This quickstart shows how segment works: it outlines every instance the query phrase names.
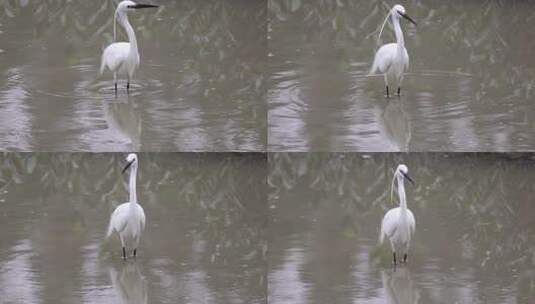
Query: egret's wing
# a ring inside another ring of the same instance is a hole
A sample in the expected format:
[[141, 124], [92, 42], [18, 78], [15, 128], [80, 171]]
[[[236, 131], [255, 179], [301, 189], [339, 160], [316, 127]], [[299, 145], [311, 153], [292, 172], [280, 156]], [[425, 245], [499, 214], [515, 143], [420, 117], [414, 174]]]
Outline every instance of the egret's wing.
[[143, 231], [145, 227], [145, 214], [143, 208], [139, 205], [138, 204], [140, 217], [141, 227], [141, 231]]
[[385, 215], [382, 221], [381, 228], [382, 233], [389, 237], [391, 237], [395, 234], [397, 227], [397, 220], [399, 217], [399, 206], [398, 208], [394, 208], [388, 211]]
[[409, 58], [408, 53], [405, 47], [404, 49], [404, 53], [405, 65], [405, 69], [408, 70], [409, 68]]
[[119, 205], [112, 214], [110, 221], [110, 225], [118, 232], [122, 231], [126, 228], [127, 222], [128, 211], [129, 203], [124, 203], [120, 205]]
[[104, 64], [112, 71], [117, 71], [126, 60], [128, 57], [130, 48], [130, 44], [126, 42], [117, 42], [119, 43], [114, 43], [110, 45], [105, 49], [102, 58]]
[[413, 213], [408, 209], [407, 208], [408, 219], [410, 231], [411, 235], [414, 234], [415, 230], [415, 219]]
[[389, 43], [380, 47], [376, 54], [374, 61], [374, 66], [378, 68], [381, 73], [386, 73], [390, 68], [396, 58], [397, 50], [397, 43]]
[[381, 63], [380, 66], [382, 67], [381, 69], [384, 73], [388, 72], [392, 65], [393, 61], [394, 60], [384, 60], [382, 65]]

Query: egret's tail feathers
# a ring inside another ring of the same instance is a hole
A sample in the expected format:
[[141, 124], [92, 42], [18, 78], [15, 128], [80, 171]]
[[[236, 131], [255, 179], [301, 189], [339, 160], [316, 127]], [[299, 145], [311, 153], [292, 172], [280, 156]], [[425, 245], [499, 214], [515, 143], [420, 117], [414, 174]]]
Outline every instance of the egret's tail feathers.
[[113, 227], [111, 221], [110, 222], [106, 235], [106, 239], [110, 237], [113, 232]]
[[377, 60], [377, 55], [374, 59], [372, 66], [368, 74], [368, 76], [375, 74], [377, 70], [378, 65]]
[[100, 75], [102, 75], [104, 71], [106, 66], [104, 57], [104, 53], [101, 60], [100, 73]]
[[383, 227], [381, 227], [381, 229], [379, 239], [379, 244], [382, 244], [384, 241], [385, 234], [383, 230]]

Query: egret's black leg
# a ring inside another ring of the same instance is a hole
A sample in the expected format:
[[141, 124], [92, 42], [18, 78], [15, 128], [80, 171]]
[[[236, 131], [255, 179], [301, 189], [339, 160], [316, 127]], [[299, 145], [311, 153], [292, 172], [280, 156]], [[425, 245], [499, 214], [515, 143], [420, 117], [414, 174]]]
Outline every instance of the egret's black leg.
[[130, 85], [129, 81], [128, 83], [127, 81], [127, 87], [126, 85], [127, 91], [129, 91]]
[[407, 261], [408, 255], [406, 254], [404, 254], [403, 261], [405, 264]]
[[117, 94], [117, 73], [115, 72], [114, 71], [113, 76], [115, 91], [116, 96]]
[[401, 91], [400, 87], [398, 87], [397, 94], [399, 97], [400, 95], [400, 89]]
[[395, 266], [396, 264], [396, 254], [397, 253], [393, 252], [393, 260]]
[[133, 252], [134, 259], [136, 256], [136, 250], [138, 249], [134, 249]]
[[389, 88], [387, 84], [386, 89], [386, 93], [388, 99], [389, 96]]
[[126, 251], [125, 247], [122, 247], [123, 253], [123, 259], [127, 260], [126, 259]]

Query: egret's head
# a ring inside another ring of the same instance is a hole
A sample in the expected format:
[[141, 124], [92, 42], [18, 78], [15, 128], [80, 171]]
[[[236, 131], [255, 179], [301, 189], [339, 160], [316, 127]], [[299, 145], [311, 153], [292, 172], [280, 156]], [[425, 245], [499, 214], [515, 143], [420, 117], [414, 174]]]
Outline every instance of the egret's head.
[[397, 168], [395, 174], [395, 176], [399, 176], [403, 178], [408, 180], [410, 183], [414, 184], [414, 182], [410, 177], [408, 174], [408, 168], [406, 165], [402, 164], [400, 164]]
[[402, 5], [398, 4], [396, 5], [394, 5], [392, 9], [393, 10], [393, 14], [394, 13], [400, 14], [398, 15], [401, 16], [405, 14], [406, 14], [406, 10], [405, 9]]
[[392, 15], [398, 18], [401, 17], [402, 17], [406, 19], [415, 25], [417, 25], [415, 21], [406, 14], [406, 12], [405, 8], [401, 5], [397, 4], [399, 5], [395, 5], [392, 9]]
[[123, 173], [131, 166], [135, 163], [137, 163], [137, 155], [134, 153], [130, 153], [127, 157], [126, 159], [127, 163], [125, 167], [123, 168], [122, 173]]
[[143, 8], [147, 8], [158, 7], [157, 5], [146, 4], [142, 4], [138, 3], [128, 0], [127, 0], [119, 3], [116, 11], [118, 12], [116, 13], [126, 13], [126, 12], [131, 10]]

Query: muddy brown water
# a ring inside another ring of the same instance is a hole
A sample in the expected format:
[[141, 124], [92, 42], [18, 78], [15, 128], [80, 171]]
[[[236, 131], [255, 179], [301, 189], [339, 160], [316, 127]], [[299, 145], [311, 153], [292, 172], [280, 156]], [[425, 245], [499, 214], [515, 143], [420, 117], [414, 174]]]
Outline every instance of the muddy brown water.
[[127, 200], [127, 177], [120, 174], [126, 154], [20, 154], [12, 153], [0, 157], [0, 302], [7, 303], [265, 303], [266, 291], [265, 251], [266, 193], [265, 181], [266, 156], [262, 154], [139, 154], [138, 198], [146, 214], [147, 224], [136, 259], [122, 260], [119, 239], [104, 240], [109, 217], [115, 206]]
[[[265, 92], [262, 75], [266, 58], [266, 4], [264, 0], [244, 1], [149, 1], [162, 6], [157, 9], [144, 9], [129, 13], [130, 21], [136, 33], [140, 50], [141, 64], [134, 77], [129, 95], [126, 94], [124, 76], [120, 77], [118, 96], [114, 94], [112, 75], [108, 72], [98, 78], [102, 50], [113, 40], [113, 17], [117, 1], [75, 1], [52, 0], [48, 1], [1, 1], [0, 6], [0, 146], [1, 150], [35, 151], [264, 151], [267, 139]], [[122, 28], [118, 26], [119, 42], [127, 39]]]
[[[535, 211], [532, 194], [535, 189], [535, 158], [531, 155], [466, 154], [338, 154], [334, 153], [290, 154], [270, 154], [269, 169], [270, 198], [269, 202], [270, 218], [268, 229], [268, 303], [520, 303], [530, 303], [535, 297]], [[394, 206], [390, 201], [390, 184], [394, 168], [402, 162], [408, 165], [410, 174], [417, 186], [406, 185], [408, 206], [416, 217], [416, 233], [411, 245], [408, 264], [393, 268], [390, 246], [378, 247], [378, 238], [381, 220], [386, 210]]]
[[[268, 57], [269, 83], [268, 98], [269, 116], [269, 151], [520, 151], [533, 150], [535, 146], [535, 109], [533, 90], [535, 75], [533, 54], [535, 37], [532, 31], [527, 30], [535, 21], [532, 4], [525, 1], [451, 1], [445, 2], [436, 0], [403, 2], [407, 13], [418, 22], [417, 28], [402, 19], [401, 25], [410, 59], [410, 70], [405, 78], [401, 98], [386, 99], [383, 77], [367, 76], [373, 60], [378, 32], [388, 10], [382, 1], [269, 0]], [[393, 30], [386, 26], [382, 38], [383, 43], [394, 41]]]

